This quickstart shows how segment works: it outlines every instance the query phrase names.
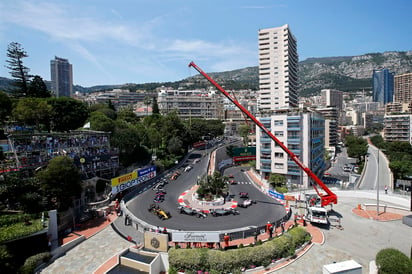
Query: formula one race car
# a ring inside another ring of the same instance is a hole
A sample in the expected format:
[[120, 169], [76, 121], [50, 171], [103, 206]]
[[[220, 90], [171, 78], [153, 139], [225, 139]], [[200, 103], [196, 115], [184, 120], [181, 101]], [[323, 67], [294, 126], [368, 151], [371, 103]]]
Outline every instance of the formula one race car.
[[198, 210], [182, 206], [180, 206], [179, 205], [178, 210], [180, 214], [185, 214], [193, 216], [196, 216], [198, 218], [206, 218], [207, 216], [207, 214], [205, 212]]
[[240, 198], [248, 198], [249, 197], [248, 192], [240, 192], [239, 194]]
[[238, 206], [244, 208], [246, 208], [252, 205], [252, 204], [256, 204], [256, 201], [255, 200], [247, 199], [245, 200], [244, 200], [240, 202], [238, 202]]
[[158, 203], [160, 203], [164, 201], [164, 195], [156, 195], [153, 201], [153, 202]]
[[230, 209], [210, 209], [210, 213], [215, 217], [219, 216], [223, 216], [232, 214], [235, 215], [239, 215], [239, 211], [236, 210], [232, 208], [228, 208]]
[[158, 205], [153, 204], [149, 207], [148, 211], [153, 213], [159, 217], [160, 219], [165, 220], [171, 218], [170, 212], [167, 212], [160, 208]]

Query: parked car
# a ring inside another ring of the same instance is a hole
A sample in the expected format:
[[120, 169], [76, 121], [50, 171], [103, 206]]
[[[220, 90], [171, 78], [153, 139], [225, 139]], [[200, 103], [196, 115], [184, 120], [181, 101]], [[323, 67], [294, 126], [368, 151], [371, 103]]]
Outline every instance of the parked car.
[[189, 172], [193, 167], [191, 166], [187, 166], [184, 170], [185, 172]]

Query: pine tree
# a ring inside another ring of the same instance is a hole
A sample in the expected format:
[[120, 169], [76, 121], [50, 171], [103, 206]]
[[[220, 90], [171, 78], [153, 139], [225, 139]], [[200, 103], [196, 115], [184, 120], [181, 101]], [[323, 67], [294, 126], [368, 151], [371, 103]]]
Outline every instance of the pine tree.
[[23, 58], [28, 57], [27, 53], [24, 50], [19, 43], [15, 42], [11, 42], [8, 46], [7, 53], [8, 60], [5, 61], [9, 64], [5, 66], [10, 70], [11, 75], [14, 79], [14, 86], [17, 88], [13, 90], [16, 97], [22, 97], [26, 95], [28, 91], [28, 82], [30, 81], [30, 77], [29, 73], [30, 69], [23, 65]]

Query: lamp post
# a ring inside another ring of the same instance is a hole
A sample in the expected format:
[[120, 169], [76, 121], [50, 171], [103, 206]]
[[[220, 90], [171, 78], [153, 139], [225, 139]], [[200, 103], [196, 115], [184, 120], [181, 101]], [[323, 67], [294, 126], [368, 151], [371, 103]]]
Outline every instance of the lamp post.
[[377, 216], [379, 216], [379, 165], [380, 151], [378, 147], [377, 153], [378, 151], [377, 164]]
[[378, 147], [377, 152], [378, 150], [377, 165], [377, 216], [379, 216], [379, 181], [380, 177], [379, 175], [380, 167], [379, 169], [380, 157], [380, 152], [382, 151], [386, 151], [383, 149], [380, 150]]

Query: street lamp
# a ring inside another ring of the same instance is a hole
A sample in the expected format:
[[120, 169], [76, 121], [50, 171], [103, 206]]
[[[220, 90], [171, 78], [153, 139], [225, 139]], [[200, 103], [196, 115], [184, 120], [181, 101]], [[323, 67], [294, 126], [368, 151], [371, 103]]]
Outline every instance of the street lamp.
[[380, 151], [378, 147], [378, 149], [377, 166], [377, 216], [379, 216], [379, 165]]
[[384, 149], [380, 150], [378, 147], [377, 152], [378, 150], [377, 165], [377, 216], [379, 216], [379, 175], [380, 167], [379, 169], [380, 157], [380, 153], [381, 151], [385, 151]]

